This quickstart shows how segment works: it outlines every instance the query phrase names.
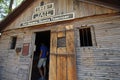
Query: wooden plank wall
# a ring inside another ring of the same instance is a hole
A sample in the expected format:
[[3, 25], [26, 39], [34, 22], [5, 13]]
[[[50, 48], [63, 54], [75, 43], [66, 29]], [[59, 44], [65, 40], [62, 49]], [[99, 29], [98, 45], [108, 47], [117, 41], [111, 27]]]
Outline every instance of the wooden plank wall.
[[5, 50], [8, 48], [9, 40], [8, 42], [9, 38], [8, 35], [6, 33], [2, 34], [6, 36], [2, 36], [1, 34], [0, 43], [0, 79], [4, 79], [5, 78], [6, 80], [6, 75], [4, 74], [8, 74], [8, 70], [6, 69], [7, 67], [8, 61], [7, 56], [8, 58], [8, 54], [4, 54], [9, 52], [7, 51], [9, 50]]
[[[88, 19], [89, 18], [74, 22], [74, 27], [81, 27], [81, 25], [91, 25], [93, 26], [95, 30], [96, 40], [97, 46], [96, 46], [89, 48], [81, 48], [79, 45], [79, 37], [77, 29], [76, 32], [75, 37], [76, 47], [76, 52], [77, 56], [76, 61], [77, 59], [77, 65], [74, 65], [75, 60], [72, 52], [74, 52], [74, 49], [70, 42], [74, 43], [74, 34], [70, 29], [66, 34], [67, 38], [67, 46], [66, 50], [62, 48], [58, 49], [56, 49], [57, 43], [56, 44], [56, 39], [58, 36], [54, 31], [56, 32], [56, 28], [53, 32], [51, 37], [54, 42], [51, 41], [52, 52], [50, 53], [54, 54], [50, 56], [52, 62], [50, 62], [50, 73], [52, 74], [49, 79], [52, 80], [67, 80], [65, 79], [72, 80], [77, 80], [75, 79], [77, 78], [72, 75], [77, 75], [77, 76], [78, 80], [119, 80], [120, 78], [120, 67], [119, 69], [120, 64], [119, 59], [120, 61], [120, 26], [119, 28], [120, 22], [120, 18], [119, 16], [104, 18], [101, 19], [101, 17], [106, 17], [104, 16], [99, 17], [93, 18], [92, 17], [88, 21]], [[23, 57], [21, 52], [18, 54], [16, 54], [15, 50], [9, 50], [10, 45], [10, 36], [14, 36], [17, 35], [18, 37], [17, 43], [16, 47], [23, 47], [23, 43], [31, 43], [31, 34], [32, 36], [30, 28], [18, 29], [16, 28], [22, 28], [18, 25], [22, 22], [28, 21], [32, 19], [32, 15], [34, 11], [34, 8], [39, 5], [40, 1], [41, 0], [36, 0], [35, 3], [31, 4], [31, 6], [12, 23], [4, 30], [8, 30], [9, 31], [3, 33], [1, 37], [0, 44], [0, 79], [3, 80], [28, 80], [29, 71], [31, 62], [30, 55], [27, 57]], [[62, 14], [70, 12], [75, 12], [76, 16], [76, 18], [90, 16], [99, 14], [112, 13], [117, 11], [90, 4], [81, 2], [75, 2], [78, 0], [45, 0], [45, 3], [49, 3], [51, 2], [55, 3], [56, 15]], [[60, 50], [64, 51], [65, 54], [65, 50], [68, 56], [67, 57], [63, 56], [57, 57], [53, 55], [57, 53], [56, 52], [60, 53]], [[75, 72], [75, 66], [77, 66], [77, 74]], [[66, 29], [69, 29], [70, 25], [68, 28], [66, 25]], [[55, 68], [52, 67], [53, 64]], [[58, 35], [61, 36], [61, 35], [62, 34]], [[72, 33], [73, 33], [73, 34], [69, 34]]]
[[[10, 24], [5, 30], [13, 29], [20, 28], [21, 28], [20, 25], [20, 23], [25, 22], [31, 20], [32, 20], [32, 16], [35, 10], [35, 7], [39, 6], [41, 1], [43, 0], [35, 0], [34, 3], [31, 4], [28, 8], [29, 9], [25, 9], [27, 10], [23, 12], [25, 13], [23, 13], [14, 21], [12, 21], [14, 22]], [[73, 8], [72, 4], [73, 6], [73, 1], [71, 0], [44, 0], [45, 5], [46, 4], [50, 3], [54, 3], [55, 7], [55, 15], [59, 15], [64, 14], [69, 12], [73, 12]]]
[[[75, 31], [75, 38], [77, 62], [77, 76], [78, 80], [119, 80], [120, 78], [120, 61], [119, 63], [120, 57], [120, 17], [119, 15], [115, 16], [111, 16], [113, 15], [109, 16], [102, 16], [91, 18], [93, 19], [89, 18], [85, 19], [79, 22], [79, 21], [75, 23], [76, 26], [74, 27], [77, 27]], [[97, 45], [95, 45], [92, 47], [80, 47], [79, 33], [79, 29], [82, 25], [85, 26], [83, 25], [89, 26], [93, 26], [94, 28], [95, 35], [91, 35], [95, 37]]]
[[77, 0], [73, 0], [74, 2], [74, 7], [73, 5], [74, 9], [76, 18], [81, 17], [89, 16], [102, 14], [109, 13], [113, 13], [118, 11], [111, 9], [99, 6], [93, 4], [82, 2]]
[[[28, 80], [29, 78], [29, 73], [30, 65], [31, 61], [30, 56], [29, 54], [27, 57], [22, 56], [22, 51], [23, 43], [30, 43], [31, 41], [31, 32], [27, 30], [29, 29], [19, 29], [17, 30], [12, 30], [2, 33], [1, 39], [0, 42], [0, 80]], [[11, 41], [11, 37], [13, 36], [17, 36], [16, 48], [14, 49], [10, 49]], [[17, 54], [16, 49], [19, 48], [20, 48], [20, 50]]]
[[120, 50], [116, 49], [118, 50], [114, 49], [105, 49], [101, 48], [103, 49], [98, 48], [94, 49], [96, 48], [81, 48], [77, 49], [77, 72], [78, 70], [77, 75], [78, 80], [84, 80], [88, 79], [93, 80], [119, 80], [120, 78], [120, 67], [119, 69], [120, 64], [119, 60], [120, 58], [119, 56]]
[[[103, 7], [94, 5], [92, 4], [81, 2], [77, 0], [44, 0], [45, 5], [46, 4], [50, 3], [54, 3], [55, 7], [55, 15], [60, 15], [72, 12], [76, 13], [75, 14], [75, 18], [77, 18], [89, 16], [95, 15], [108, 13], [112, 13], [117, 12], [117, 11]], [[41, 1], [43, 0], [35, 0], [34, 3], [31, 4], [25, 12], [24, 10], [24, 14], [23, 12], [15, 21], [12, 21], [14, 22], [10, 24], [9, 27], [8, 27], [4, 30], [19, 28], [21, 28], [20, 23], [25, 22], [31, 20], [32, 20], [32, 16], [35, 10], [35, 7], [39, 6]]]

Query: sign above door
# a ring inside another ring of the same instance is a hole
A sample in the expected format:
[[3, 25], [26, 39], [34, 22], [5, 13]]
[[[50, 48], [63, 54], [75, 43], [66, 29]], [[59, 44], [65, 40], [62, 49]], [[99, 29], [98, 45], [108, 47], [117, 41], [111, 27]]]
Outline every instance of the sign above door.
[[36, 25], [48, 23], [62, 21], [67, 20], [74, 19], [75, 15], [74, 16], [74, 12], [63, 14], [59, 15], [55, 15], [55, 10], [54, 3], [51, 3], [41, 6], [36, 7], [34, 12], [32, 16], [32, 20], [24, 22], [23, 22], [19, 25], [22, 27], [26, 27]]

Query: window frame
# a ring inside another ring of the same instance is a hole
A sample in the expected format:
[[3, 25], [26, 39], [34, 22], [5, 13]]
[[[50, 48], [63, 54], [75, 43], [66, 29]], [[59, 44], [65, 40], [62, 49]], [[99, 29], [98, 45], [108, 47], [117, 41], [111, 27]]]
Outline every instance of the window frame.
[[[17, 36], [11, 36], [10, 49], [12, 50], [16, 48], [17, 38]], [[15, 41], [14, 42], [14, 40], [15, 40]]]
[[[95, 30], [94, 26], [82, 26], [76, 29], [79, 29], [77, 30], [78, 32], [79, 44], [80, 47], [93, 47], [97, 46], [96, 38], [95, 34]], [[91, 37], [92, 45], [93, 46], [81, 46], [80, 37], [80, 29], [84, 29], [85, 28], [90, 28]]]

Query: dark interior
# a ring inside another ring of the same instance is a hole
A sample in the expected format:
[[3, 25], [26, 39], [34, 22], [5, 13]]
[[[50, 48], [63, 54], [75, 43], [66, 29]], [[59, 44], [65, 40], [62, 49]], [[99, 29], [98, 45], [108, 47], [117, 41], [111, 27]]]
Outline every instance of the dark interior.
[[[38, 63], [40, 50], [39, 49], [41, 42], [45, 44], [48, 48], [49, 50], [50, 48], [50, 31], [45, 31], [41, 32], [37, 32], [36, 35], [35, 43], [36, 47], [36, 51], [34, 53], [33, 63], [32, 70], [31, 80], [39, 80], [40, 76], [41, 77], [39, 73], [39, 71], [37, 67], [37, 65]], [[47, 58], [47, 65], [46, 63], [47, 73], [46, 71], [47, 75], [46, 73], [47, 77], [46, 75], [46, 80], [48, 80], [49, 74], [48, 75], [49, 71], [49, 55]], [[50, 50], [49, 51], [50, 53]]]
[[79, 30], [80, 36], [80, 43], [81, 47], [90, 46], [92, 46], [92, 43], [91, 32], [90, 28], [84, 28]]

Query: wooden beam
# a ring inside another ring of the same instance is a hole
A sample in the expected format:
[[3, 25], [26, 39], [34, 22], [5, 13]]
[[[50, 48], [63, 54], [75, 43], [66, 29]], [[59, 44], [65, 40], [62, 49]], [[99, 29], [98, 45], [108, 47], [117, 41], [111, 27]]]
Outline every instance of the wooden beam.
[[109, 8], [120, 11], [120, 6], [115, 3], [114, 4], [114, 0], [113, 1], [113, 3], [109, 3], [109, 1], [105, 2], [106, 1], [96, 0], [77, 0], [80, 1], [85, 2], [97, 5], [102, 6], [108, 8]]

